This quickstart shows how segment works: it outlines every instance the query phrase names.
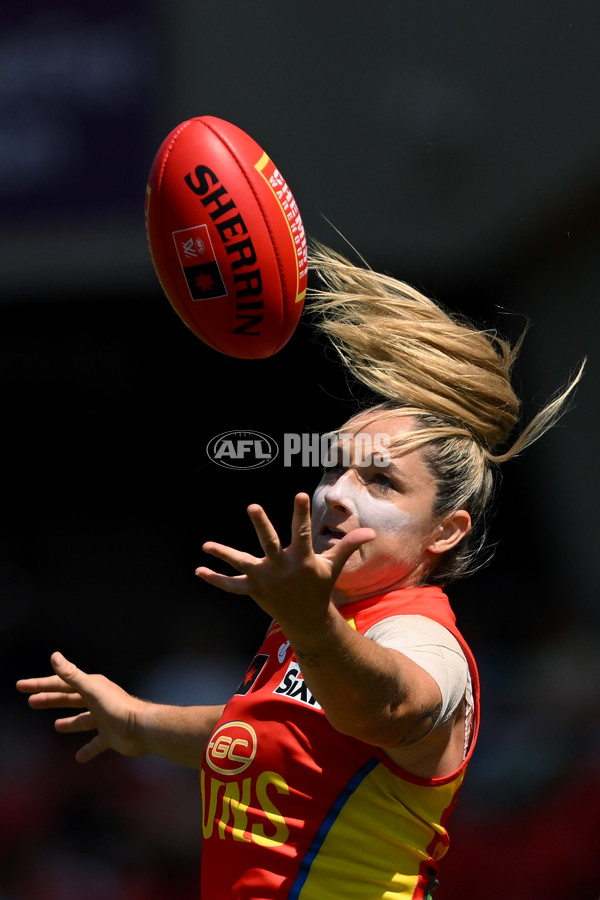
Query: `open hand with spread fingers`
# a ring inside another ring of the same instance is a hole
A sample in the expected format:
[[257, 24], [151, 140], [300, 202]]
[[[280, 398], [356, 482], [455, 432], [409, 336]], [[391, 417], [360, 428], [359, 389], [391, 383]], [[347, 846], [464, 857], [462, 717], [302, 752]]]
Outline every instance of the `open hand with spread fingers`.
[[126, 756], [137, 756], [145, 753], [137, 722], [137, 715], [145, 704], [102, 675], [84, 673], [59, 652], [54, 652], [50, 659], [55, 675], [36, 678], [20, 679], [16, 686], [20, 692], [30, 694], [29, 705], [35, 709], [46, 709], [59, 708], [84, 710], [72, 716], [57, 719], [55, 723], [56, 730], [64, 734], [94, 731], [98, 732], [76, 753], [77, 762], [86, 763], [108, 749], [113, 749]]
[[288, 622], [314, 628], [326, 613], [334, 584], [347, 559], [363, 544], [373, 539], [374, 531], [370, 528], [357, 528], [322, 553], [315, 553], [312, 539], [310, 499], [306, 493], [298, 493], [294, 501], [290, 545], [284, 548], [276, 531], [263, 508], [255, 503], [248, 507], [248, 513], [265, 556], [261, 558], [215, 542], [206, 542], [203, 546], [204, 551], [230, 565], [241, 574], [225, 575], [203, 566], [196, 568], [196, 574], [207, 582], [228, 592], [250, 595], [258, 605], [281, 624]]

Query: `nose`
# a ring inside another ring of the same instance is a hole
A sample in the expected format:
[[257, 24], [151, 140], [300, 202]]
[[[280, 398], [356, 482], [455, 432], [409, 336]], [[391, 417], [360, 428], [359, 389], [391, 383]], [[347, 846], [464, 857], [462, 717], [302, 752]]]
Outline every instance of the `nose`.
[[356, 474], [353, 469], [347, 469], [331, 483], [326, 486], [323, 493], [323, 498], [325, 502], [330, 509], [341, 509], [352, 512], [354, 507], [353, 498], [356, 487], [355, 483], [356, 479]]

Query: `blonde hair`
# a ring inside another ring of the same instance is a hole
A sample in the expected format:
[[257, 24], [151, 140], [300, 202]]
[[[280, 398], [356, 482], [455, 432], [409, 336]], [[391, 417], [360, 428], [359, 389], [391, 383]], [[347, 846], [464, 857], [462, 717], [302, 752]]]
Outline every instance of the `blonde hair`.
[[[457, 509], [468, 509], [472, 520], [472, 531], [445, 559], [428, 580], [442, 582], [469, 573], [482, 564], [477, 562], [486, 543], [486, 513], [494, 490], [494, 472], [500, 464], [514, 457], [548, 431], [568, 409], [568, 401], [583, 372], [585, 359], [575, 376], [532, 419], [509, 444], [509, 438], [520, 418], [521, 403], [511, 383], [511, 372], [525, 334], [513, 345], [494, 330], [480, 329], [464, 317], [450, 312], [412, 287], [392, 277], [349, 262], [344, 256], [317, 243], [311, 250], [310, 264], [323, 286], [311, 289], [309, 310], [317, 316], [317, 327], [329, 338], [348, 370], [382, 401], [369, 409], [369, 420], [397, 415], [414, 417], [418, 427], [393, 441], [394, 450], [405, 452], [421, 447], [438, 486], [434, 512], [441, 517]], [[357, 415], [365, 420], [365, 410]]]

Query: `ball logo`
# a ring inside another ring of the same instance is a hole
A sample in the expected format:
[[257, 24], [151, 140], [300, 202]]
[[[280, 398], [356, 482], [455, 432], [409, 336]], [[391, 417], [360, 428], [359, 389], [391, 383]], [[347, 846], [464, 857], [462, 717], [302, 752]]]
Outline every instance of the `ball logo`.
[[269, 464], [277, 457], [279, 449], [275, 441], [267, 435], [256, 431], [231, 431], [222, 433], [211, 439], [206, 448], [207, 454], [211, 460], [221, 466], [232, 469], [256, 469]]
[[257, 746], [257, 738], [254, 729], [246, 723], [237, 721], [227, 723], [219, 727], [213, 734], [207, 748], [206, 757], [208, 765], [216, 772], [223, 775], [234, 775], [242, 772], [249, 767], [255, 757]]
[[207, 226], [202, 224], [193, 227], [176, 231], [172, 233], [182, 270], [187, 283], [192, 301], [199, 301], [225, 297], [228, 295], [210, 238]]

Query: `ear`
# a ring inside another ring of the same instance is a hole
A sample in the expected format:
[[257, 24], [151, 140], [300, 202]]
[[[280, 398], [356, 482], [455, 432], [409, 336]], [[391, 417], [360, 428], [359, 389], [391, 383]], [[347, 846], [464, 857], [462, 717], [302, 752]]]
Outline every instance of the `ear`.
[[471, 529], [471, 518], [469, 513], [465, 510], [460, 509], [445, 517], [435, 530], [433, 536], [432, 541], [427, 548], [431, 553], [440, 554], [452, 549], [468, 534]]

